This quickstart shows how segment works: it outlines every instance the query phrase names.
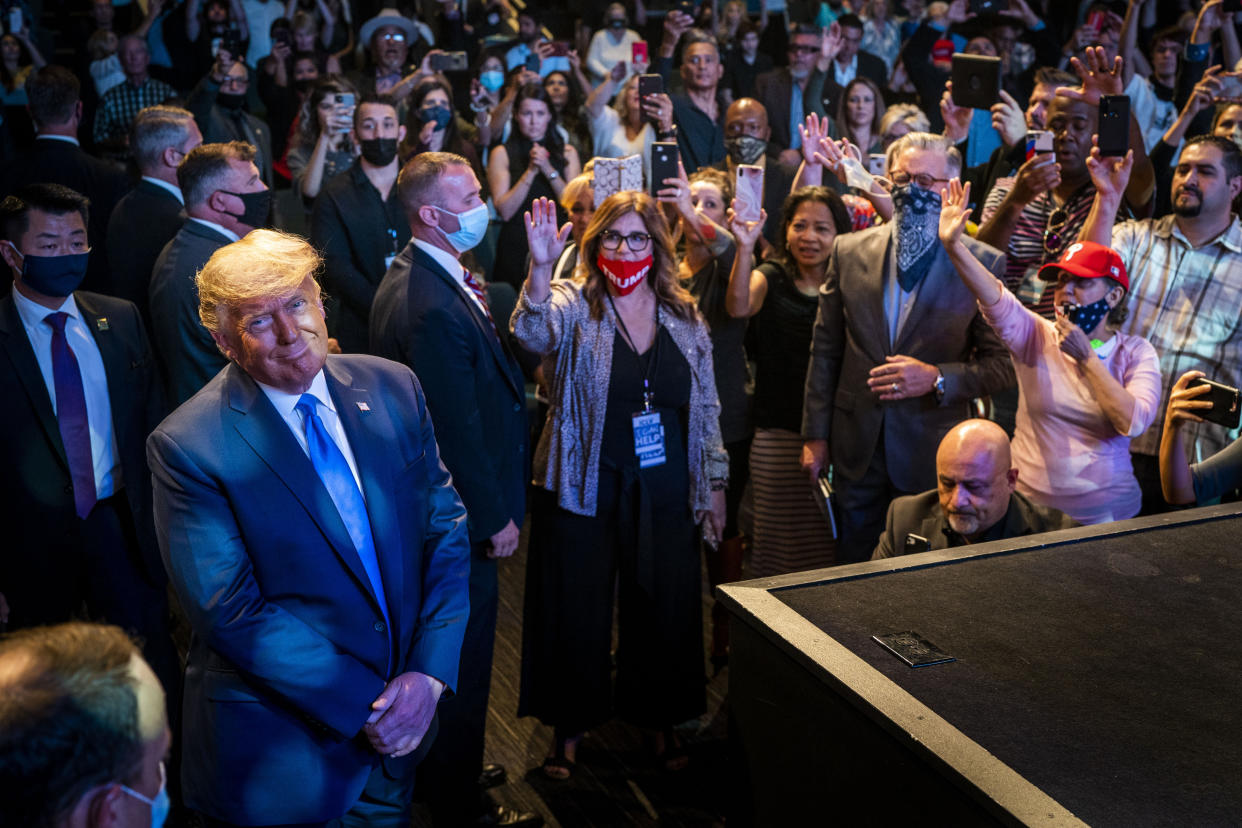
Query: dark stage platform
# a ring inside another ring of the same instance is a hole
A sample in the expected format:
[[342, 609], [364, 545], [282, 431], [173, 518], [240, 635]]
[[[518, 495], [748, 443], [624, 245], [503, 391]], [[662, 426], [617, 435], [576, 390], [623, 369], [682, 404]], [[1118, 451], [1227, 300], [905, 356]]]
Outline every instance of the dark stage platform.
[[[829, 824], [837, 814], [847, 824], [1218, 825], [1242, 822], [1242, 504], [1229, 504], [1095, 527], [735, 584], [721, 588], [735, 618], [729, 688], [739, 769], [754, 800], [739, 805], [738, 824], [785, 825]], [[917, 631], [957, 661], [913, 669], [871, 639], [873, 635]]]

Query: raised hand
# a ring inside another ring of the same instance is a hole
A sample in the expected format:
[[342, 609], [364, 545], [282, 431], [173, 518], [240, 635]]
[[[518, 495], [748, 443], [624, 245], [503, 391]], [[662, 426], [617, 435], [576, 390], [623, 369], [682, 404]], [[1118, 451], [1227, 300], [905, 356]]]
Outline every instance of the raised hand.
[[1006, 147], [1013, 147], [1024, 140], [1027, 131], [1023, 108], [1018, 103], [1008, 92], [1001, 90], [1000, 95], [1001, 101], [993, 105], [990, 110], [992, 127], [997, 131]]
[[622, 61], [615, 64], [610, 71], [609, 78], [614, 82], [619, 83], [625, 80], [627, 73], [627, 68], [626, 63]]
[[945, 135], [956, 143], [965, 140], [969, 132], [970, 123], [973, 116], [973, 109], [966, 107], [959, 107], [952, 101], [952, 81], [947, 81], [940, 102], [940, 109], [945, 125]]
[[767, 219], [766, 210], [761, 209], [759, 219], [755, 221], [748, 221], [738, 218], [738, 212], [741, 206], [738, 200], [734, 199], [728, 213], [728, 219], [729, 227], [736, 239], [738, 249], [753, 249], [761, 234]]
[[962, 184], [957, 178], [949, 181], [949, 187], [941, 189], [942, 203], [939, 222], [939, 237], [947, 251], [960, 243], [961, 235], [967, 223], [971, 210], [969, 205], [970, 183]]
[[806, 116], [805, 125], [799, 123], [798, 128], [801, 139], [801, 149], [805, 163], [812, 166], [822, 163], [816, 159], [821, 142], [828, 139], [830, 119], [826, 116], [819, 116], [812, 113]]
[[1016, 176], [1011, 192], [1011, 197], [1014, 202], [1024, 205], [1030, 204], [1038, 195], [1053, 189], [1061, 183], [1060, 166], [1055, 160], [1055, 156], [1049, 153], [1039, 153], [1022, 164]]
[[550, 269], [562, 252], [568, 239], [572, 226], [568, 221], [558, 232], [556, 224], [557, 217], [555, 203], [547, 198], [542, 197], [532, 202], [530, 210], [525, 213], [525, 219], [528, 243], [532, 266], [532, 279], [538, 269], [547, 268], [549, 278], [551, 274]]
[[672, 128], [673, 106], [670, 97], [664, 93], [649, 94], [641, 103], [644, 115], [654, 122], [658, 127], [660, 131], [667, 132]]
[[1123, 93], [1124, 87], [1122, 70], [1124, 62], [1120, 54], [1116, 57], [1110, 67], [1104, 47], [1087, 47], [1084, 54], [1085, 62], [1076, 57], [1071, 58], [1071, 66], [1083, 84], [1079, 87], [1059, 87], [1055, 90], [1057, 95], [1083, 101], [1089, 104], [1098, 106], [1100, 98], [1104, 95], [1119, 95]]
[[821, 29], [821, 41], [820, 62], [827, 63], [834, 59], [840, 51], [843, 45], [843, 38], [839, 24], [834, 21], [830, 26]]
[[1133, 165], [1133, 150], [1128, 151], [1124, 157], [1101, 157], [1098, 146], [1098, 136], [1093, 136], [1091, 151], [1086, 163], [1094, 186], [1100, 195], [1120, 199], [1124, 193], [1127, 186]]

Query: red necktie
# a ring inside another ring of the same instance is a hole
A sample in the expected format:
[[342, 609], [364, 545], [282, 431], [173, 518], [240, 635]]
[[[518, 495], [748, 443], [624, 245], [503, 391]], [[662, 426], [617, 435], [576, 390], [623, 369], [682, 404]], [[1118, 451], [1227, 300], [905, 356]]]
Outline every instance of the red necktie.
[[464, 281], [466, 285], [478, 301], [484, 312], [493, 330], [499, 340], [499, 333], [491, 314], [486, 294], [483, 288], [471, 272], [467, 269], [463, 267]]

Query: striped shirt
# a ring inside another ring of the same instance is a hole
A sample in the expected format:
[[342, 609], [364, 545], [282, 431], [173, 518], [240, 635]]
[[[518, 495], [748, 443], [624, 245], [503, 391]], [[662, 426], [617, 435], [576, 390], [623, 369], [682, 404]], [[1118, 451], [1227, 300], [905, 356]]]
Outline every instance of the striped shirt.
[[128, 135], [132, 122], [140, 111], [147, 107], [161, 104], [178, 94], [169, 85], [155, 78], [149, 78], [140, 86], [136, 87], [127, 81], [110, 89], [101, 99], [94, 123], [94, 141], [98, 143]]
[[[1112, 245], [1125, 264], [1132, 285], [1126, 301], [1130, 314], [1121, 331], [1147, 339], [1159, 354], [1162, 377], [1162, 394], [1156, 420], [1144, 434], [1132, 440], [1131, 452], [1156, 456], [1172, 384], [1187, 370], [1201, 369], [1208, 377], [1233, 387], [1242, 386], [1242, 224], [1235, 214], [1227, 231], [1195, 250], [1176, 226], [1175, 216], [1121, 222], [1112, 229]], [[1208, 423], [1188, 423], [1181, 429], [1192, 437], [1190, 462], [1199, 462], [1224, 448], [1239, 436], [1239, 431]]]
[[[1039, 267], [1049, 262], [1057, 261], [1065, 248], [1077, 239], [1089, 213], [1096, 192], [1091, 184], [1077, 190], [1064, 205], [1058, 205], [1050, 190], [1040, 194], [1022, 209], [1009, 240], [1004, 284], [1021, 299], [1023, 304], [1045, 318], [1054, 319], [1053, 304], [1054, 282], [1043, 283], [1036, 275]], [[999, 178], [986, 199], [982, 218], [985, 225], [993, 217], [1012, 188], [1014, 177]], [[1064, 221], [1059, 214], [1053, 222], [1054, 213], [1065, 212]]]

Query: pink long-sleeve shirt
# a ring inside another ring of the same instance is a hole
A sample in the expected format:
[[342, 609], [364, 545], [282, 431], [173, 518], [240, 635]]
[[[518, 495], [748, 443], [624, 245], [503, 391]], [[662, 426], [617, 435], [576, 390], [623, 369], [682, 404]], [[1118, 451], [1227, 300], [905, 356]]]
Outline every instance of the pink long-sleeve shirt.
[[1117, 433], [1072, 357], [1059, 350], [1054, 324], [1026, 309], [1010, 291], [1002, 288], [1000, 299], [991, 306], [979, 305], [982, 313], [1012, 353], [1020, 394], [1012, 453], [1019, 475], [1017, 489], [1036, 503], [1060, 509], [1082, 524], [1094, 524], [1134, 517], [1141, 507], [1141, 492], [1132, 470], [1129, 449], [1131, 438], [1143, 433], [1155, 418], [1161, 394], [1161, 377], [1158, 358], [1153, 346], [1143, 338], [1117, 333], [1096, 352], [1110, 373], [1136, 401], [1127, 433]]

